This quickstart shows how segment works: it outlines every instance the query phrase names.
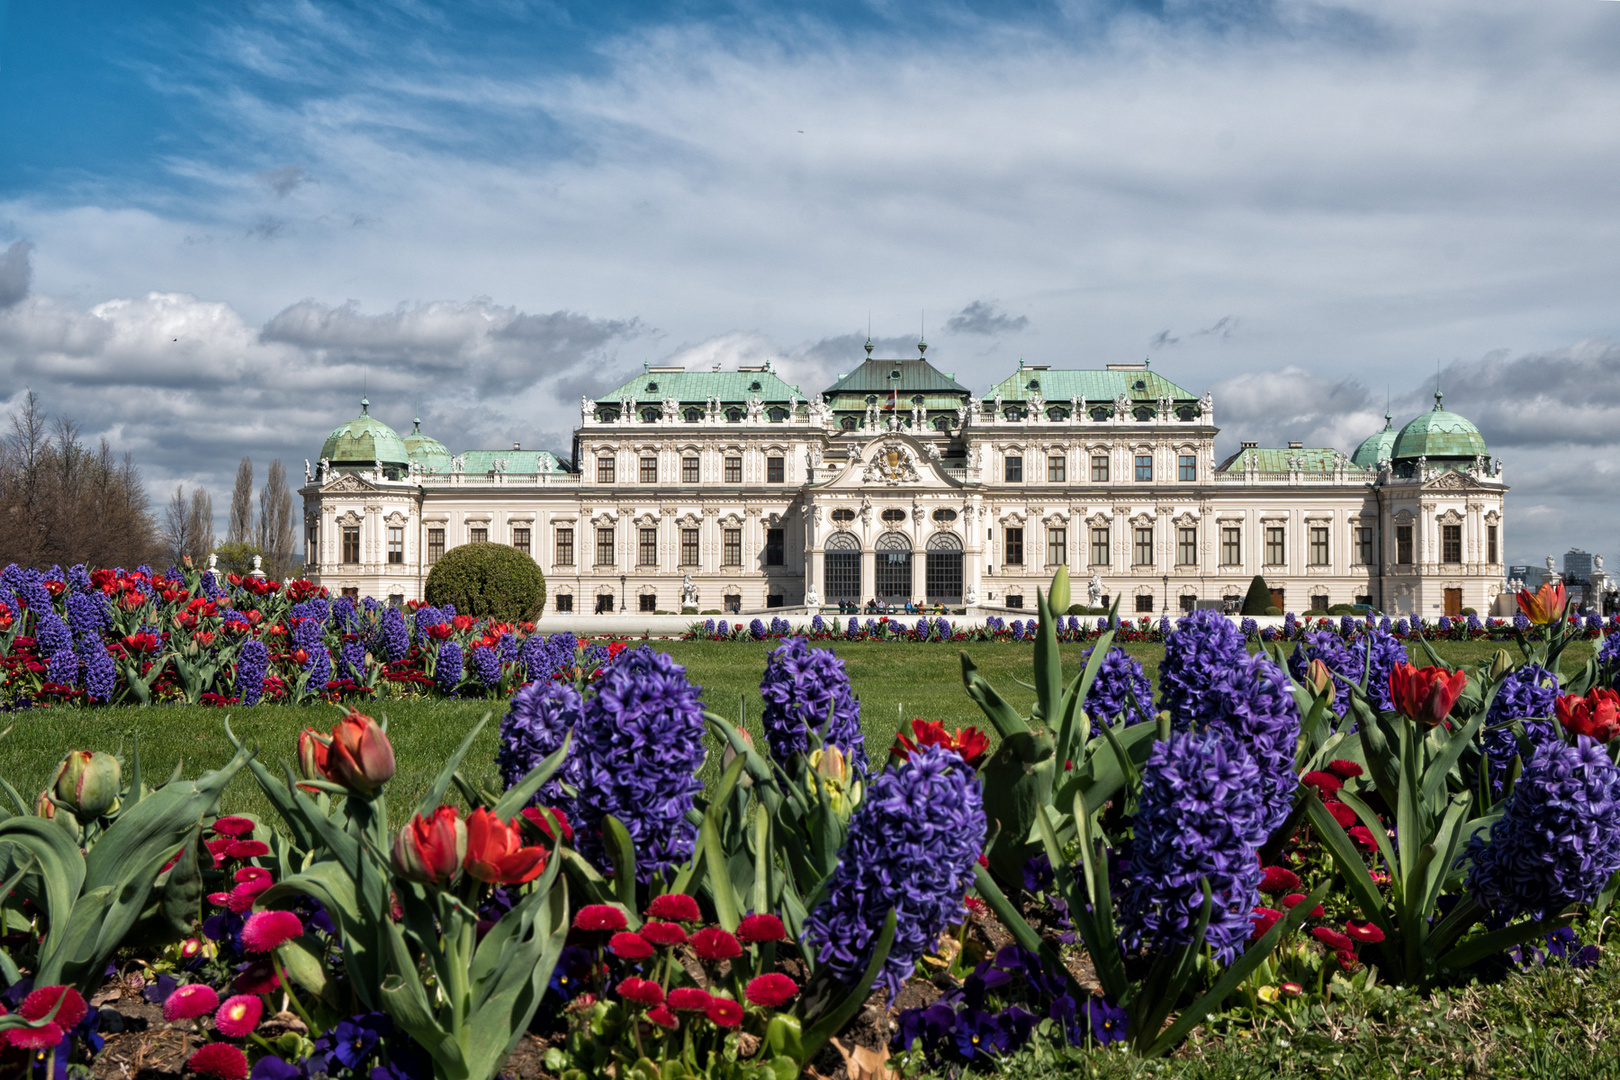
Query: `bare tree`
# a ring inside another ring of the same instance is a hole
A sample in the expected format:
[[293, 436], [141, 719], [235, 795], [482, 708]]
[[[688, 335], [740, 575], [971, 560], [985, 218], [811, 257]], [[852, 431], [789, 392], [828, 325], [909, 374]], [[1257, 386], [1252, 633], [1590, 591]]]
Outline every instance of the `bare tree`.
[[276, 579], [283, 579], [292, 568], [293, 546], [293, 513], [292, 498], [281, 461], [277, 459], [269, 466], [266, 484], [261, 492], [257, 539], [258, 547], [265, 553], [266, 572]]
[[93, 448], [83, 443], [77, 423], [63, 417], [51, 422], [37, 396], [30, 392], [9, 418], [9, 431], [0, 441], [0, 562], [14, 561], [32, 566], [66, 565], [83, 562], [99, 566], [132, 566], [152, 560], [159, 550], [156, 526], [139, 469], [127, 454], [120, 461], [104, 438]]
[[239, 464], [232, 496], [231, 509], [226, 542], [233, 544], [251, 543], [254, 537], [253, 522], [253, 465], [250, 457], [244, 457]]
[[171, 565], [178, 565], [183, 557], [190, 552], [193, 542], [191, 531], [191, 505], [182, 484], [177, 485], [165, 508], [162, 540], [165, 558]]
[[215, 545], [213, 511], [211, 495], [200, 486], [193, 490], [190, 501], [188, 531], [190, 535], [190, 544], [186, 553], [190, 555], [195, 566], [203, 567]]

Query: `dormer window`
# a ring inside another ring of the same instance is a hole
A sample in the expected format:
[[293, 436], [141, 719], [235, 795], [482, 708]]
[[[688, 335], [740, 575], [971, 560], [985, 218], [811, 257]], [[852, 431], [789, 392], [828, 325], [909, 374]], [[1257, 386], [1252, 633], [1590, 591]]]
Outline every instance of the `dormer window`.
[[657, 392], [659, 388], [657, 381], [651, 381], [646, 386], [647, 392]]
[[768, 410], [768, 417], [771, 423], [780, 423], [786, 421], [788, 416], [787, 411], [779, 407], [775, 407]]
[[1155, 415], [1155, 410], [1146, 406], [1140, 406], [1135, 409], [1133, 414], [1136, 420], [1140, 422], [1148, 422], [1154, 419]]
[[858, 422], [856, 418], [851, 416], [845, 416], [840, 422], [841, 429], [847, 431], [852, 431], [856, 430], [858, 426]]
[[646, 423], [651, 423], [655, 422], [661, 418], [661, 410], [655, 407], [650, 407], [642, 410], [640, 414], [642, 421]]
[[753, 381], [750, 385], [749, 389], [756, 392], [761, 390], [763, 385], [758, 381]]
[[1109, 419], [1112, 414], [1111, 410], [1107, 407], [1103, 406], [1098, 406], [1091, 409], [1089, 413], [1092, 420], [1100, 422]]
[[868, 395], [866, 399], [866, 404], [871, 405], [876, 404], [878, 400], [877, 395]]
[[700, 422], [703, 416], [702, 410], [695, 408], [688, 408], [684, 415], [686, 422], [691, 423], [696, 423]]
[[1028, 389], [1038, 391], [1040, 388], [1040, 383], [1038, 379], [1030, 379], [1027, 385]]
[[1134, 382], [1134, 389], [1138, 391], [1146, 391], [1146, 385], [1145, 380], [1139, 379]]
[[736, 408], [731, 408], [726, 411], [726, 417], [729, 422], [738, 423], [742, 421], [744, 416], [743, 410]]
[[913, 404], [919, 406], [923, 405], [925, 399], [922, 394], [917, 394], [911, 399]]

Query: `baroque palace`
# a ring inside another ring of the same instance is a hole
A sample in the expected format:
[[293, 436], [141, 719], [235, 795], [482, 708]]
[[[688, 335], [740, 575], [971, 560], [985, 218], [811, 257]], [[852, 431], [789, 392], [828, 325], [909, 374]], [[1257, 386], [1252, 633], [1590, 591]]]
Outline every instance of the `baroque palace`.
[[1503, 588], [1503, 477], [1474, 424], [1436, 404], [1397, 430], [1390, 421], [1353, 451], [1243, 442], [1237, 454], [1217, 461], [1214, 405], [1138, 363], [1074, 371], [1024, 364], [980, 398], [920, 355], [901, 359], [875, 359], [869, 342], [865, 361], [811, 398], [764, 365], [728, 371], [653, 367], [582, 407], [569, 461], [520, 447], [453, 454], [415, 425], [403, 438], [368, 409], [329, 436], [303, 487], [309, 577], [337, 591], [399, 601], [420, 598], [430, 566], [454, 545], [481, 541], [512, 545], [537, 560], [548, 580], [547, 612], [814, 609], [875, 600], [988, 610], [1033, 608], [1034, 589], [1067, 564], [1080, 601], [1123, 597], [1122, 614], [1236, 607], [1258, 573], [1284, 611], [1361, 603], [1392, 614], [1486, 613]]

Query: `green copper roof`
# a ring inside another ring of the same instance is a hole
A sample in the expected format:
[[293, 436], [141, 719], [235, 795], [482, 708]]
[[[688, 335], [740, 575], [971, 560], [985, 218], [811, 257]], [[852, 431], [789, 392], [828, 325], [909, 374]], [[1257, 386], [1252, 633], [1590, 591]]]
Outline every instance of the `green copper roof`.
[[869, 356], [860, 366], [843, 376], [831, 387], [825, 391], [825, 395], [834, 408], [864, 407], [866, 396], [875, 395], [884, 400], [895, 390], [903, 403], [910, 403], [912, 397], [918, 394], [938, 399], [941, 407], [954, 407], [971, 396], [969, 390], [956, 382], [954, 378], [940, 371], [922, 357], [907, 359], [882, 359]]
[[1394, 443], [1393, 459], [1411, 461], [1423, 456], [1432, 459], [1471, 459], [1488, 455], [1486, 444], [1477, 428], [1465, 418], [1442, 408], [1442, 394], [1437, 389], [1434, 409], [1415, 418], [1402, 428]]
[[616, 405], [627, 396], [642, 404], [658, 404], [671, 397], [683, 404], [703, 405], [711, 396], [723, 403], [745, 403], [756, 396], [763, 402], [787, 402], [792, 396], [803, 402], [806, 396], [795, 386], [786, 382], [767, 367], [761, 370], [690, 372], [682, 370], [651, 369], [599, 396], [598, 403]]
[[401, 440], [411, 461], [420, 464], [423, 468], [441, 472], [448, 471], [451, 456], [447, 448], [437, 440], [420, 432], [420, 417], [413, 419], [413, 430]]
[[544, 451], [505, 450], [501, 451], [467, 451], [463, 456], [463, 472], [470, 476], [482, 475], [494, 471], [497, 459], [506, 461], [505, 472], [510, 475], [530, 475], [538, 473], [561, 473], [565, 472], [554, 454]]
[[1217, 468], [1218, 472], [1245, 472], [1252, 461], [1256, 470], [1263, 473], [1281, 473], [1291, 471], [1290, 460], [1299, 461], [1299, 471], [1307, 473], [1333, 473], [1338, 466], [1355, 467], [1339, 450], [1332, 448], [1248, 448], [1243, 449], [1223, 461]]
[[407, 466], [409, 456], [405, 445], [395, 431], [368, 413], [369, 400], [361, 399], [361, 415], [334, 430], [323, 445], [320, 456], [335, 464], [377, 463], [387, 465]]
[[1113, 402], [1122, 393], [1132, 400], [1155, 402], [1162, 397], [1185, 401], [1197, 400], [1197, 395], [1147, 369], [1109, 370], [1080, 370], [1021, 367], [1012, 376], [990, 388], [984, 395], [985, 400], [993, 399], [999, 392], [1004, 401], [1031, 399], [1037, 395], [1048, 402], [1066, 402], [1072, 398], [1083, 398], [1092, 404]]
[[1364, 468], [1375, 468], [1380, 461], [1393, 460], [1393, 448], [1398, 434], [1392, 428], [1392, 416], [1386, 413], [1384, 429], [1366, 438], [1351, 455], [1351, 459], [1355, 464]]

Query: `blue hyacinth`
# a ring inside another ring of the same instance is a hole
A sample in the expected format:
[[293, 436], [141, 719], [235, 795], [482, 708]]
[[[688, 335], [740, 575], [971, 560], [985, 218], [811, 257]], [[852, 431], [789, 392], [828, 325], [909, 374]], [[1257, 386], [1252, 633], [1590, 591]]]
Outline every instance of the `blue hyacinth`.
[[483, 688], [492, 688], [499, 683], [501, 675], [501, 662], [499, 654], [492, 648], [482, 645], [476, 645], [470, 652], [469, 665], [472, 676]]
[[38, 609], [30, 609], [35, 619], [35, 646], [37, 654], [48, 657], [64, 649], [71, 649], [72, 635], [66, 623], [49, 606]]
[[942, 640], [949, 640], [953, 635], [953, 628], [949, 621], [942, 617], [935, 619], [935, 631]]
[[350, 641], [343, 644], [339, 650], [338, 679], [349, 679], [362, 684], [366, 676], [366, 649], [360, 641]]
[[454, 696], [463, 674], [464, 660], [460, 646], [454, 641], [446, 640], [439, 648], [434, 664], [434, 682], [440, 693], [446, 696]]
[[[1141, 664], [1118, 646], [1111, 648], [1102, 660], [1084, 703], [1085, 710], [1094, 722], [1110, 726], [1122, 722], [1125, 727], [1153, 717], [1151, 687]], [[1081, 656], [1082, 665], [1089, 662], [1093, 649], [1087, 649]]]
[[825, 625], [821, 615], [817, 614], [812, 617], [811, 626], [813, 632], [819, 634], [825, 632]]
[[403, 615], [397, 608], [391, 606], [384, 609], [381, 614], [375, 638], [374, 652], [384, 657], [388, 663], [398, 663], [408, 656], [410, 648], [410, 639]]
[[1021, 640], [1023, 635], [1023, 629], [1024, 625], [1022, 620], [1016, 619], [1011, 623], [1010, 633], [1013, 640]]
[[760, 688], [764, 704], [762, 723], [772, 757], [784, 765], [809, 748], [808, 731], [817, 730], [824, 743], [839, 747], [862, 774], [868, 768], [858, 700], [851, 690], [843, 662], [829, 649], [811, 649], [803, 638], [789, 638], [770, 653]]
[[1470, 894], [1490, 913], [1490, 925], [1501, 925], [1522, 914], [1538, 920], [1560, 915], [1570, 904], [1591, 902], [1620, 867], [1620, 769], [1610, 762], [1602, 746], [1581, 735], [1573, 745], [1550, 741], [1535, 752], [1509, 798], [1502, 816], [1491, 827], [1488, 841], [1480, 832], [1471, 837], [1466, 855], [1472, 863], [1466, 882]]
[[[512, 695], [499, 729], [500, 748], [495, 759], [506, 787], [510, 788], [561, 747], [567, 734], [579, 722], [584, 702], [579, 692], [570, 682], [543, 680], [529, 683]], [[572, 814], [572, 803], [562, 786], [576, 783], [578, 754], [571, 753], [557, 772], [541, 787], [532, 804], [559, 807], [567, 814]]]
[[84, 683], [89, 701], [105, 705], [111, 701], [116, 685], [116, 667], [101, 640], [83, 641], [81, 648], [84, 660]]
[[731, 634], [726, 620], [722, 619], [718, 624], [717, 631], [718, 635], [722, 637], [727, 637]]
[[79, 659], [69, 642], [64, 641], [58, 648], [47, 656], [47, 675], [50, 682], [68, 686], [72, 686], [77, 683], [79, 670]]
[[250, 706], [258, 704], [262, 694], [264, 681], [269, 665], [269, 654], [266, 645], [258, 639], [249, 639], [243, 643], [236, 656], [234, 688], [243, 705]]
[[92, 593], [69, 593], [66, 598], [67, 622], [74, 636], [82, 641], [91, 638], [100, 639], [103, 632], [111, 628], [111, 619], [105, 599], [100, 592]]
[[846, 632], [846, 637], [852, 639], [857, 637], [859, 633], [859, 622], [858, 618], [854, 616], [850, 616], [848, 620]]
[[[1236, 748], [1252, 757], [1259, 770], [1259, 790], [1265, 815], [1264, 826], [1267, 835], [1281, 825], [1290, 812], [1298, 783], [1294, 760], [1302, 720], [1284, 670], [1262, 655], [1245, 655], [1218, 674], [1207, 690], [1206, 706], [1200, 728], [1224, 733]], [[1178, 731], [1188, 727], [1177, 723]]]
[[847, 986], [855, 983], [869, 961], [872, 947], [890, 908], [896, 913], [896, 936], [878, 980], [893, 996], [914, 970], [918, 960], [935, 946], [941, 929], [963, 918], [963, 897], [974, 878], [973, 869], [986, 837], [986, 821], [978, 778], [949, 750], [931, 746], [921, 748], [899, 767], [888, 767], [871, 782], [853, 816], [824, 898], [804, 923], [803, 938], [818, 949], [818, 961]]
[[[1533, 756], [1534, 749], [1551, 742], [1561, 741], [1561, 726], [1551, 719], [1559, 691], [1558, 681], [1553, 673], [1535, 664], [1527, 664], [1513, 670], [1503, 677], [1486, 717], [1485, 726], [1480, 736], [1488, 765], [1493, 792], [1499, 793], [1515, 757]], [[1531, 743], [1532, 755], [1521, 755], [1519, 743], [1511, 727], [1498, 726], [1520, 719], [1525, 735]]]
[[580, 852], [605, 871], [609, 865], [600, 835], [602, 822], [609, 813], [621, 822], [632, 837], [637, 857], [637, 878], [644, 881], [666, 868], [684, 863], [691, 855], [697, 828], [686, 817], [703, 785], [696, 775], [704, 760], [702, 703], [698, 688], [688, 681], [684, 667], [644, 646], [623, 651], [596, 682], [576, 727], [579, 793], [575, 803], [579, 819], [576, 838]]
[[556, 670], [552, 652], [544, 635], [534, 634], [525, 639], [520, 647], [519, 658], [526, 679], [530, 681], [545, 681], [551, 679]]
[[1178, 620], [1176, 627], [1165, 639], [1164, 656], [1160, 666], [1160, 709], [1169, 711], [1182, 730], [1196, 726], [1212, 708], [1206, 694], [1217, 676], [1248, 654], [1243, 636], [1221, 613], [1200, 609]]
[[715, 619], [710, 618], [704, 621], [704, 628], [703, 632], [706, 637], [714, 637], [716, 630]]
[[749, 634], [756, 640], [762, 639], [766, 634], [765, 626], [760, 618], [753, 618], [749, 624]]
[[1267, 836], [1267, 809], [1261, 795], [1259, 770], [1253, 760], [1221, 733], [1175, 734], [1169, 741], [1156, 744], [1146, 763], [1127, 867], [1122, 868], [1123, 890], [1117, 893], [1116, 907], [1126, 947], [1158, 954], [1180, 946], [1197, 944], [1192, 939], [1203, 901], [1201, 881], [1208, 880], [1214, 899], [1205, 939], [1222, 963], [1231, 963], [1251, 934], [1251, 912], [1256, 905], [1261, 872], [1256, 852]]

